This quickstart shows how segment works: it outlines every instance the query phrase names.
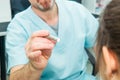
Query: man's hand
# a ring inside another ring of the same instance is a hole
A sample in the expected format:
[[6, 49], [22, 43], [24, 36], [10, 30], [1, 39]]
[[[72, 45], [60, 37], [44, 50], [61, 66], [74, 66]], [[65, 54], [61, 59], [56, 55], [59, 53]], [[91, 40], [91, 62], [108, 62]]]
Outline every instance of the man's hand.
[[56, 42], [47, 38], [48, 35], [49, 37], [49, 32], [45, 30], [40, 30], [42, 31], [38, 31], [32, 34], [32, 35], [29, 39], [25, 47], [26, 52], [27, 56], [29, 59], [31, 65], [34, 69], [38, 70], [42, 70], [46, 67], [49, 57], [50, 59], [51, 52]]

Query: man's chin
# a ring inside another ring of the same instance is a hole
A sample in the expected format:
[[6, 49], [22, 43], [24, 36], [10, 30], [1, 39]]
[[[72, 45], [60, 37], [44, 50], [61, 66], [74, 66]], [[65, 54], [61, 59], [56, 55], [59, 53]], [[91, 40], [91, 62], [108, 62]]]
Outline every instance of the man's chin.
[[44, 5], [40, 5], [39, 3], [36, 3], [36, 7], [41, 11], [45, 11], [44, 12], [48, 11], [52, 9], [54, 5], [54, 0], [49, 4]]
[[51, 10], [53, 6], [48, 5], [50, 6], [45, 6], [45, 7], [38, 4], [37, 6], [40, 11], [45, 11], [43, 12]]
[[49, 8], [38, 8], [39, 10], [45, 12], [51, 10], [50, 6]]

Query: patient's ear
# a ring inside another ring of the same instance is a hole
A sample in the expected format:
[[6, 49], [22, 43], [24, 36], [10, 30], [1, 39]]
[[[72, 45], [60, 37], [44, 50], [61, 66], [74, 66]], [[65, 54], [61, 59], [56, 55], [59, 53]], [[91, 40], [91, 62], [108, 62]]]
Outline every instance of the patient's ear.
[[115, 53], [111, 50], [109, 49], [105, 46], [103, 46], [102, 50], [103, 54], [103, 58], [105, 63], [106, 69], [105, 68], [106, 74], [110, 77], [116, 70], [117, 72], [118, 67], [117, 63], [118, 63], [117, 57]]

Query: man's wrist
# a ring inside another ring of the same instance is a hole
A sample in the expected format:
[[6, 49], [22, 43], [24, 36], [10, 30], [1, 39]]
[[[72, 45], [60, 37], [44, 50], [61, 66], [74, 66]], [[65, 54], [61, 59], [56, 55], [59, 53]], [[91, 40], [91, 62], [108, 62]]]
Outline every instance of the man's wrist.
[[43, 70], [40, 70], [35, 67], [30, 61], [28, 64], [28, 68], [29, 67], [31, 72], [37, 72], [42, 73]]

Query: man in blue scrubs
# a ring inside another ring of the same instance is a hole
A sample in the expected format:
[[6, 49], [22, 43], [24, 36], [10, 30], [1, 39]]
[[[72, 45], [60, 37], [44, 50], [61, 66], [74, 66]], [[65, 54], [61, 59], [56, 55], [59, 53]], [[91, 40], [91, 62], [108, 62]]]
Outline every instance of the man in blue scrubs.
[[[97, 20], [93, 17], [89, 11], [85, 9], [82, 5], [72, 1], [62, 0], [30, 0], [31, 5], [29, 8], [22, 12], [17, 14], [11, 22], [8, 27], [7, 31], [8, 33], [6, 37], [6, 52], [8, 55], [8, 72], [10, 75], [10, 80], [95, 80], [95, 77], [87, 73], [86, 72], [86, 66], [88, 59], [88, 57], [84, 48], [90, 48], [94, 46], [94, 44], [96, 33], [98, 28], [98, 24]], [[60, 38], [60, 41], [58, 42], [47, 37], [50, 35], [52, 35], [56, 37]]]

